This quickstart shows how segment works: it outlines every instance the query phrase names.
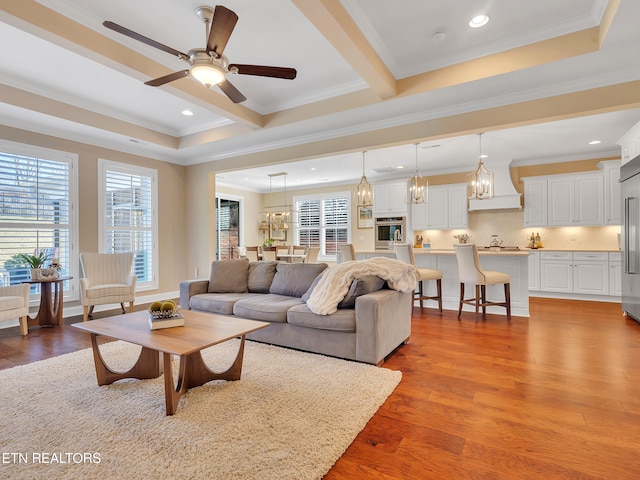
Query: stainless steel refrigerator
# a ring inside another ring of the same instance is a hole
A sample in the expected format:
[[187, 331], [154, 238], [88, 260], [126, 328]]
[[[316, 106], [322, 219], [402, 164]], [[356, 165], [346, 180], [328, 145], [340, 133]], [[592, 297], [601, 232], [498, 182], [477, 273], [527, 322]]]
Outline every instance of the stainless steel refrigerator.
[[623, 211], [622, 239], [621, 244], [623, 264], [622, 277], [622, 309], [631, 317], [640, 322], [640, 157], [639, 155], [621, 167], [620, 176]]

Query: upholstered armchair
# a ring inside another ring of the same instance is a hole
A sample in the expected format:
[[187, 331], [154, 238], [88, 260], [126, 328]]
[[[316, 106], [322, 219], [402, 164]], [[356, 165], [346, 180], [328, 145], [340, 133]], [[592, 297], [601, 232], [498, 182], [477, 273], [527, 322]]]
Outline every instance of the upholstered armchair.
[[131, 274], [133, 259], [133, 252], [111, 254], [85, 253], [80, 253], [80, 261], [84, 277], [80, 279], [80, 285], [81, 303], [83, 307], [83, 320], [86, 321], [92, 314], [94, 306], [107, 304], [120, 303], [123, 313], [125, 313], [124, 302], [129, 302], [129, 313], [133, 310], [137, 277]]
[[19, 285], [0, 287], [0, 321], [8, 320], [16, 318], [19, 319], [21, 334], [26, 336], [28, 332], [29, 296], [30, 284], [21, 284]]

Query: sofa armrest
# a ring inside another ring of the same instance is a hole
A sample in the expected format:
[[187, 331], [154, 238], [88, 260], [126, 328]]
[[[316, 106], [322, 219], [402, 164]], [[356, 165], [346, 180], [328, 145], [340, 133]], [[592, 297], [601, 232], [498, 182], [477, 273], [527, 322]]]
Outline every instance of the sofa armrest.
[[355, 310], [356, 332], [356, 360], [368, 363], [378, 364], [397, 347], [409, 338], [411, 333], [411, 321], [413, 292], [403, 293], [395, 290], [383, 289], [356, 298]]
[[197, 294], [207, 293], [209, 281], [207, 280], [197, 280], [190, 280], [184, 281], [180, 283], [180, 308], [190, 310], [189, 298]]

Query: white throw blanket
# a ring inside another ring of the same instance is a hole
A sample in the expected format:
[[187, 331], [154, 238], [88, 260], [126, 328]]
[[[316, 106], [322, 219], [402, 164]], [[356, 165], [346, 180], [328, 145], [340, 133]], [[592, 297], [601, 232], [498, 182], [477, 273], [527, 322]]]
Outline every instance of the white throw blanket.
[[366, 275], [375, 275], [385, 280], [390, 288], [403, 292], [412, 292], [416, 287], [419, 276], [417, 270], [414, 266], [395, 259], [384, 257], [376, 257], [360, 261], [349, 261], [327, 268], [312, 293], [306, 304], [313, 313], [324, 315], [332, 314], [337, 311], [337, 306], [347, 293], [353, 280]]

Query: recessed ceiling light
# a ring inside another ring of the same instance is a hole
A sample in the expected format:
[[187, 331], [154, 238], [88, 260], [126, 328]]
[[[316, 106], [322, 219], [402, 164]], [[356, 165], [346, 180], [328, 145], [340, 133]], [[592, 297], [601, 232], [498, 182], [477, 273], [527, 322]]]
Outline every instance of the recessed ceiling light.
[[399, 169], [403, 169], [405, 167], [402, 165], [400, 165], [395, 168]]
[[316, 171], [316, 169], [317, 168], [313, 167], [309, 170], [314, 171]]
[[590, 145], [596, 145], [601, 143], [601, 141], [599, 140], [594, 140], [587, 143]]
[[482, 154], [480, 155], [479, 156], [480, 159], [488, 158], [488, 155], [486, 154]]
[[184, 109], [181, 113], [186, 116], [192, 116], [194, 114], [191, 110], [187, 109]]
[[482, 14], [481, 14], [472, 18], [469, 22], [469, 26], [473, 28], [478, 28], [483, 26], [487, 24], [489, 20], [489, 16]]

